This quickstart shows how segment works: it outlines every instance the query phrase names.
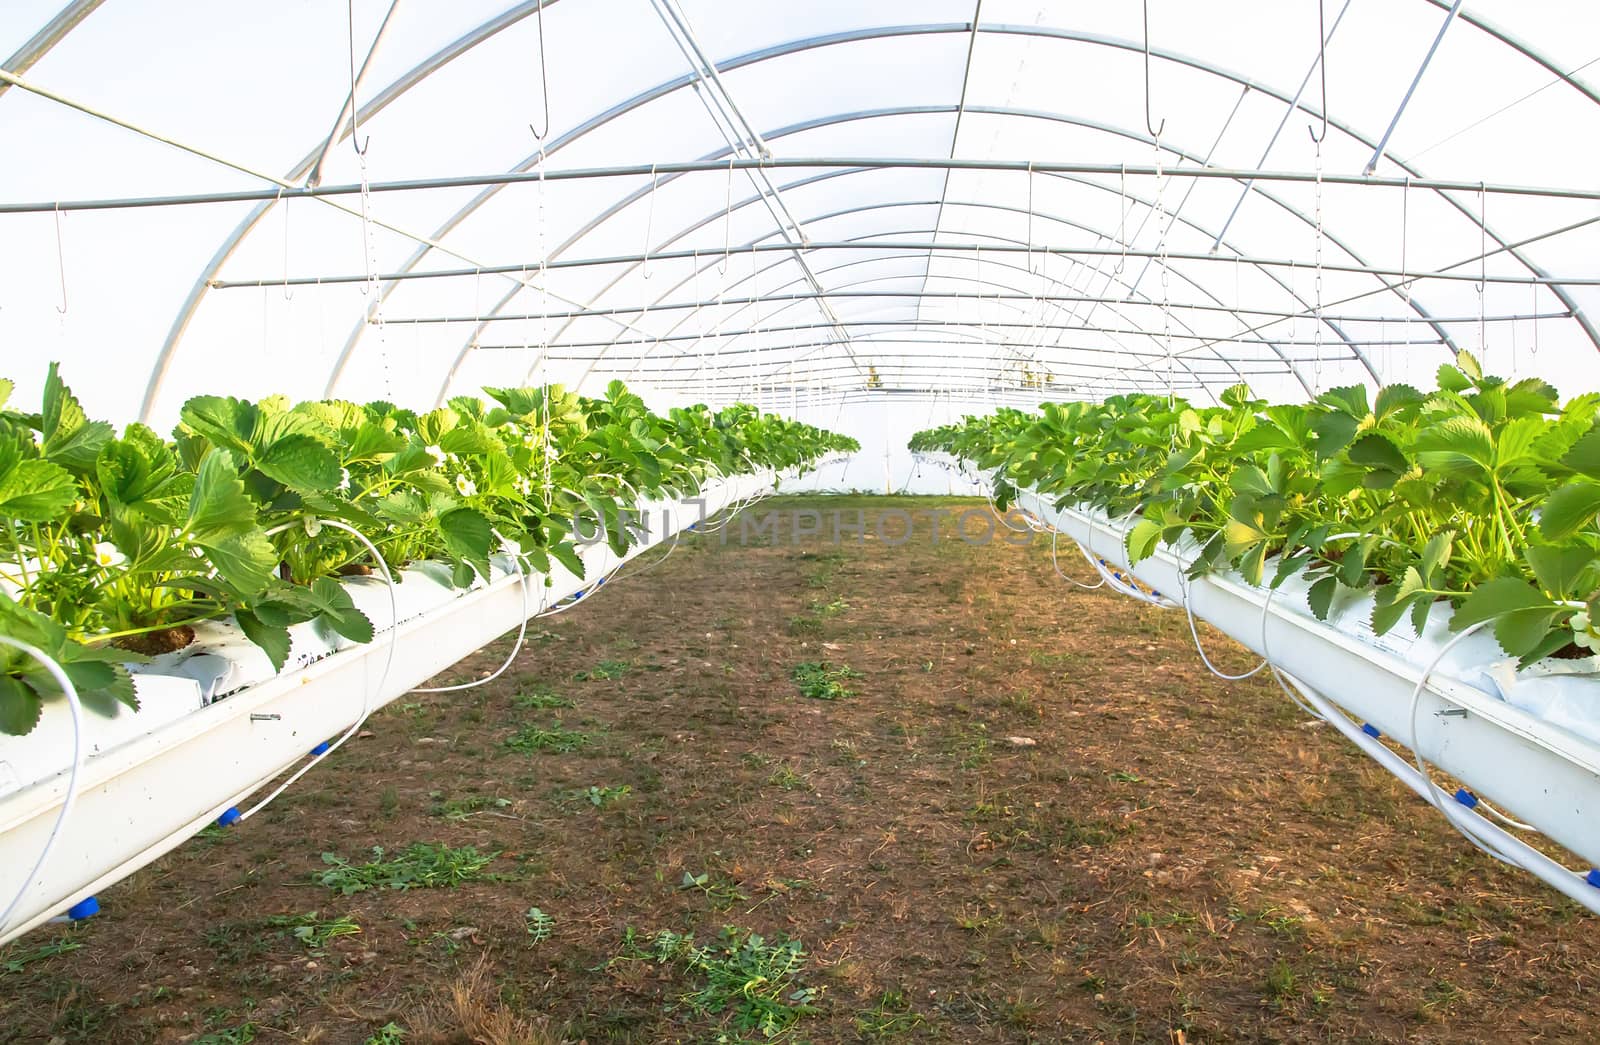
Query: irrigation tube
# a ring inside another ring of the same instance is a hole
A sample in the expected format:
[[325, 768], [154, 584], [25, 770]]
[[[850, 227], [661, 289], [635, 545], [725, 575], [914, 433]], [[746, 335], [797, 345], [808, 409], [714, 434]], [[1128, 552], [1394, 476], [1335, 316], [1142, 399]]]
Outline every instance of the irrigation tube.
[[1439, 790], [1432, 782], [1418, 773], [1417, 769], [1364, 731], [1313, 688], [1293, 676], [1274, 669], [1274, 674], [1288, 680], [1318, 712], [1348, 739], [1421, 797], [1436, 805], [1456, 828], [1498, 859], [1533, 875], [1593, 913], [1600, 914], [1600, 890], [1590, 885], [1580, 876], [1456, 802], [1436, 803], [1433, 793]]
[[[399, 624], [398, 602], [395, 592], [395, 582], [386, 562], [374, 544], [354, 527], [336, 520], [318, 519], [318, 525], [334, 527], [354, 535], [372, 555], [386, 583], [390, 601], [391, 617], [386, 659], [376, 687], [364, 686], [362, 711], [356, 721], [335, 741], [313, 756], [287, 779], [263, 799], [241, 814], [240, 821], [249, 819], [272, 802], [316, 765], [339, 748], [360, 729], [372, 712], [373, 693], [382, 691], [392, 667]], [[302, 523], [287, 523], [266, 532], [269, 536]]]
[[5, 933], [12, 915], [44, 867], [59, 838], [78, 796], [80, 775], [85, 757], [83, 749], [83, 710], [76, 687], [57, 661], [36, 647], [0, 634], [0, 644], [17, 650], [38, 662], [49, 672], [68, 700], [73, 722], [73, 757], [64, 801], [45, 843], [31, 869], [24, 879], [16, 894], [0, 914], [0, 937]]

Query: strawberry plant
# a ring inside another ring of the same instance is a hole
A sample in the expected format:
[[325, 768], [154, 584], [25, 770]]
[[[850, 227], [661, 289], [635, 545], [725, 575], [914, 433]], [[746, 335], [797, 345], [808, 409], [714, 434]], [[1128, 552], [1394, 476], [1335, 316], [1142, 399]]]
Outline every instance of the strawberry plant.
[[915, 435], [912, 450], [949, 452], [993, 473], [995, 494], [1003, 506], [1019, 487], [1126, 520], [1129, 560], [1146, 559], [1159, 545], [1191, 540], [1198, 548], [1191, 574], [1231, 566], [1253, 584], [1277, 586], [1293, 575], [1308, 578], [1310, 609], [1324, 620], [1341, 588], [1373, 594], [1372, 628], [1380, 635], [1408, 617], [1420, 631], [1432, 606], [1441, 600], [1453, 606], [1452, 629], [1490, 621], [1500, 645], [1525, 664], [1549, 655], [1582, 656], [1600, 649], [1600, 397], [1587, 393], [1560, 404], [1555, 389], [1537, 378], [1511, 382], [1485, 374], [1470, 352], [1439, 369], [1436, 389], [1428, 394], [1405, 384], [1331, 389], [1305, 405], [1266, 405], [1241, 385], [1223, 392], [1216, 407], [1200, 408], [1166, 396], [1128, 395], [1098, 403], [1045, 404], [1037, 414], [1008, 409]]
[[[424, 558], [448, 563], [455, 586], [466, 588], [489, 576], [491, 556], [509, 553], [530, 573], [548, 575], [556, 562], [582, 577], [578, 540], [600, 527], [619, 556], [635, 541], [626, 515], [640, 500], [687, 497], [718, 476], [801, 467], [830, 452], [857, 449], [850, 439], [736, 404], [716, 412], [699, 405], [657, 415], [619, 381], [595, 400], [557, 386], [486, 390], [491, 402], [463, 396], [422, 414], [389, 404], [199, 396], [185, 403], [170, 442], [138, 423], [118, 432], [88, 415], [51, 364], [37, 414], [11, 407], [12, 382], [0, 380], [0, 631], [56, 656], [92, 708], [137, 703], [126, 665], [187, 646], [199, 621], [230, 617], [280, 670], [288, 657], [291, 627], [310, 621], [355, 642], [371, 641], [374, 629], [337, 578], [378, 568], [364, 542], [323, 520], [339, 521], [366, 536], [391, 571]], [[27, 733], [58, 687], [33, 660], [0, 648], [0, 732]]]

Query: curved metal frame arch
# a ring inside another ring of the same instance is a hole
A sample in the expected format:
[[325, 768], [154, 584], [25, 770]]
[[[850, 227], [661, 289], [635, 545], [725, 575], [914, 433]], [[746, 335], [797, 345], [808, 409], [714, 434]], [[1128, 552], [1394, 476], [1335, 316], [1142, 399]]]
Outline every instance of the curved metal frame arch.
[[[933, 206], [938, 201], [890, 201], [888, 202], [861, 206], [818, 216], [807, 220], [814, 222], [827, 220], [842, 215], [905, 206]], [[1289, 372], [1294, 375], [1308, 394], [1312, 391], [1311, 387], [1297, 371], [1297, 361], [1288, 357], [1278, 350], [1277, 343], [1265, 338], [1260, 338], [1260, 343], [1265, 347], [1273, 348]], [[1110, 241], [1111, 237], [1105, 232], [1084, 224], [1072, 221], [1061, 216], [1036, 210], [1033, 215], [1074, 227]], [[1369, 361], [1356, 345], [1352, 343], [1336, 323], [1329, 323], [1330, 327], [1340, 333], [1355, 359], [1362, 364], [1375, 381], [1379, 380]], [[1175, 269], [1181, 278], [1203, 296], [1219, 306], [1227, 308], [1218, 296], [1181, 269]], [[1015, 213], [1027, 213], [1023, 208], [1000, 204], [993, 204], [976, 201], [950, 201], [953, 206], [995, 209], [1009, 211]], [[1295, 301], [1304, 308], [1309, 304], [1289, 287], [1273, 271], [1253, 265], [1264, 275], [1278, 285]], [[1060, 175], [1064, 180], [1073, 181], [1088, 187], [1110, 192], [1109, 187], [1091, 179], [1068, 175]], [[1206, 229], [1195, 222], [1180, 215], [1175, 219], [1202, 235], [1209, 235]], [[656, 307], [671, 293], [693, 278], [692, 274], [650, 303], [649, 307]], [[696, 231], [715, 219], [715, 214], [678, 234], [675, 239]], [[1142, 197], [1131, 193], [1128, 197], [1146, 206], [1152, 205]], [[787, 262], [779, 261], [768, 266], [760, 272], [770, 271], [780, 267]], [[1018, 266], [1005, 264], [1001, 258], [993, 262], [1017, 271], [1022, 271]], [[747, 277], [728, 285], [735, 288], [741, 285], [750, 277]], [[1227, 357], [1213, 349], [1213, 353], [1221, 360], [1226, 361]], [[1072, 263], [1087, 268], [1085, 264], [1074, 259], [1065, 259]], [[1148, 294], [1143, 295], [1147, 304], [1155, 304]], [[833, 271], [846, 266], [835, 266], [818, 272]], [[1191, 346], [1186, 352], [1212, 346]], [[922, 254], [914, 255], [907, 254], [902, 256], [923, 258]], [[1154, 337], [1154, 331], [1143, 336]], [[665, 245], [670, 245], [674, 240], [667, 240]], [[1133, 320], [1127, 320], [1132, 325], [1137, 325]], [[1238, 311], [1230, 310], [1237, 317]], [[851, 239], [864, 239], [868, 237], [857, 237]], [[1352, 257], [1360, 257], [1350, 251]], [[1117, 280], [1108, 279], [1108, 284]], [[1023, 290], [1020, 286], [1011, 289]], [[908, 234], [916, 230], [906, 230]], [[1059, 285], [1060, 281], [1051, 280]], [[1022, 243], [1013, 239], [1013, 243]], [[1119, 315], [1123, 315], [1118, 311], [1113, 309]], [[676, 326], [668, 330], [675, 330]], [[858, 264], [854, 262], [846, 264]]]
[[[808, 223], [825, 221], [837, 217], [907, 206], [927, 207], [937, 205], [937, 201], [890, 201], [885, 203], [866, 205], [833, 212], [808, 219]], [[921, 254], [896, 254], [860, 261], [850, 262], [817, 270], [819, 275], [826, 272], [834, 272], [846, 267], [875, 261], [907, 259], [926, 260], [926, 256]], [[1035, 211], [1035, 216], [1084, 230], [1100, 237], [1104, 235], [1091, 227], [1067, 220], [1058, 216]], [[999, 210], [1009, 210], [1020, 213], [1021, 209], [998, 204], [985, 204], [968, 201], [949, 201], [950, 205], [957, 206], [988, 207]], [[1026, 272], [1030, 278], [1038, 277], [1038, 273], [1032, 273], [1012, 263], [1005, 258], [993, 259], [991, 263], [1002, 269], [1018, 272]], [[1221, 303], [1211, 292], [1191, 279], [1186, 273], [1180, 273], [1180, 277], [1203, 296], [1208, 298], [1220, 305]], [[996, 283], [991, 281], [980, 281], [973, 277], [967, 277], [966, 282], [980, 282], [1026, 294], [1025, 289], [1019, 284]], [[849, 241], [866, 242], [871, 236], [886, 235], [906, 235], [918, 230], [898, 230], [891, 232], [874, 233], [861, 237], [853, 237]], [[692, 273], [651, 303], [651, 307], [658, 306], [665, 297], [681, 287], [693, 277]], [[841, 289], [889, 278], [907, 278], [902, 276], [894, 276], [855, 281], [839, 285]], [[751, 279], [759, 278], [758, 272], [729, 284], [727, 289], [735, 289]], [[1128, 322], [1131, 327], [1139, 325], [1118, 309], [1112, 307], [1111, 311]], [[916, 330], [921, 317], [914, 317], [906, 322], [907, 329]], [[1020, 245], [1024, 241], [983, 234], [1000, 241]], [[1231, 361], [1215, 350], [1213, 354], [1225, 365], [1232, 367]], [[1087, 266], [1075, 259], [1062, 259], [1087, 270]], [[786, 262], [779, 262], [768, 266], [762, 272], [769, 271], [782, 266]], [[1279, 354], [1286, 366], [1293, 373], [1293, 363]], [[683, 321], [668, 330], [669, 335], [687, 320], [687, 316]], [[772, 316], [793, 306], [790, 304], [776, 310]], [[1144, 294], [1145, 303], [1154, 304], [1150, 299], [1148, 294]], [[594, 368], [593, 363], [584, 375], [585, 379]], [[1059, 286], [1060, 282], [1050, 277], [1044, 277]], [[640, 360], [648, 357], [648, 352], [636, 357]], [[794, 284], [793, 279], [787, 284], [779, 284], [780, 288]], [[907, 297], [919, 297], [915, 292], [908, 292]], [[597, 363], [606, 356], [603, 353], [593, 362]], [[1042, 351], [1042, 346], [1034, 346], [1034, 352]], [[1262, 341], [1264, 347], [1271, 347], [1269, 342]], [[1114, 342], [1119, 339], [1113, 335], [1109, 335]], [[1185, 321], [1184, 326], [1194, 333]], [[1153, 336], [1151, 333], [1137, 336]], [[1138, 293], [1130, 287], [1130, 292]], [[1185, 364], [1185, 369], [1193, 370]], [[1011, 345], [1013, 349], [1021, 346]], [[740, 310], [744, 308], [754, 306], [742, 306]]]
[[[973, 31], [972, 26], [963, 23], [959, 25], [879, 28], [807, 39], [774, 46], [738, 57], [720, 65], [723, 70], [732, 69], [837, 43], [898, 36]], [[1134, 50], [1133, 42], [1117, 40], [1098, 35], [1050, 28], [995, 25], [978, 27], [975, 31], [1033, 36]], [[1154, 50], [1155, 56], [1243, 85], [1247, 85], [1285, 104], [1291, 104], [1292, 98], [1275, 89], [1256, 84], [1239, 75], [1189, 56]], [[1439, 192], [1440, 196], [1471, 221], [1530, 271], [1543, 276], [1547, 275], [1508, 245], [1506, 241], [1473, 217], [1470, 210], [1445, 192]], [[589, 130], [620, 114], [670, 92], [674, 88], [664, 83], [608, 110], [604, 117], [589, 121], [585, 125]], [[475, 330], [447, 372], [443, 386], [447, 388], [481, 330]], [[1374, 143], [1337, 120], [1330, 119], [1328, 124], [1368, 148]], [[640, 199], [640, 193], [630, 195], [586, 227], [590, 228]], [[1269, 193], [1257, 189], [1262, 196], [1310, 225], [1310, 220]], [[1414, 297], [1394, 292], [1424, 320], [1430, 318], [1427, 309], [1417, 303]], [[501, 186], [490, 186], [468, 205], [474, 210], [500, 190]], [[1561, 288], [1552, 286], [1552, 290], [1574, 314], [1579, 319], [1577, 307]], [[1001, 107], [969, 107], [970, 111], [1002, 115], [1012, 114]], [[521, 290], [515, 287], [489, 314], [502, 310]], [[1137, 140], [1154, 141], [1118, 128], [1106, 126], [1102, 128]], [[1441, 340], [1448, 345], [1453, 343], [1449, 333], [1436, 324], [1431, 324]], [[1032, 112], [1038, 118], [1061, 120], [1064, 114]], [[351, 350], [362, 333], [362, 324], [352, 331], [350, 344]], [[906, 115], [913, 111], [925, 113], [937, 107], [904, 107]], [[526, 170], [537, 157], [536, 153], [513, 170]], [[728, 150], [720, 150], [705, 159], [716, 159], [726, 155]], [[1378, 380], [1370, 362], [1363, 358], [1364, 367]], [[1417, 171], [1402, 163], [1401, 167], [1416, 176]], [[1360, 257], [1340, 243], [1340, 247], [1353, 257]], [[1195, 159], [1173, 148], [1173, 153]], [[451, 222], [465, 217], [466, 213], [460, 213]], [[1339, 243], [1337, 238], [1328, 233], [1330, 241]], [[1348, 343], [1349, 339], [1339, 331], [1340, 336]], [[571, 245], [570, 241], [562, 246], [563, 250]], [[1594, 338], [1599, 347], [1600, 338]], [[949, 107], [943, 107], [948, 111], [955, 111]], [[330, 391], [334, 379], [330, 378]], [[341, 368], [345, 358], [341, 356]]]
[[[957, 23], [916, 27], [879, 27], [821, 37], [766, 50], [788, 53], [840, 42], [922, 34], [960, 32], [1010, 34], [1075, 41], [1134, 50], [1134, 43], [1066, 30], [1042, 27]], [[555, 0], [530, 0], [479, 25], [393, 82], [363, 107], [367, 118], [454, 59], [491, 36]], [[269, 206], [257, 208], [214, 255], [179, 314], [152, 372], [142, 412], [148, 416], [177, 346], [203, 296], [205, 284], [265, 213]], [[1473, 217], [1469, 207], [1443, 191], [1439, 194], [1528, 270], [1545, 279], [1549, 275]], [[1244, 84], [1249, 80], [1191, 56], [1152, 50], [1154, 56]], [[1598, 348], [1600, 335], [1565, 288], [1552, 283], [1551, 289]], [[1531, 49], [1478, 20], [1468, 21], [1549, 70], [1556, 68]], [[1253, 83], [1254, 88], [1286, 105], [1290, 100], [1276, 89]], [[1370, 147], [1372, 143], [1340, 123], [1329, 120], [1337, 130]], [[1411, 174], [1417, 173], [1408, 163], [1393, 160]], [[764, 58], [745, 57], [744, 64]], [[721, 64], [723, 69], [739, 67], [731, 63]]]
[[[778, 130], [766, 136], [769, 140], [804, 131], [859, 119], [916, 114], [946, 114], [954, 110], [947, 106], [917, 106], [874, 110], [821, 117]], [[1087, 128], [1147, 143], [1153, 142], [1133, 130], [1128, 130], [1077, 117], [1038, 111], [986, 106], [968, 107], [970, 111], [991, 115], [1022, 116]], [[485, 319], [472, 332], [458, 353], [441, 384], [438, 401], [442, 402], [461, 365], [483, 332], [486, 323], [505, 308], [524, 288], [514, 288], [485, 314]], [[579, 238], [642, 199], [651, 190], [642, 188], [629, 194], [592, 219], [560, 248], [564, 250]], [[724, 214], [726, 208], [718, 208], [664, 240], [654, 251], [666, 249], [684, 236], [716, 220]], [[1329, 326], [1346, 345], [1376, 382], [1382, 383], [1371, 363], [1337, 323], [1328, 322]], [[1308, 227], [1315, 227], [1313, 219], [1266, 190], [1259, 190], [1263, 197]], [[1431, 319], [1426, 308], [1417, 303], [1414, 296], [1407, 302], [1420, 318], [1427, 320], [1446, 345], [1452, 344], [1450, 334]], [[1286, 290], [1292, 299], [1306, 307], [1305, 300], [1288, 288], [1284, 281], [1265, 267], [1251, 265], [1271, 281]], [[1111, 187], [1081, 176], [1059, 175], [1062, 179], [1109, 192]], [[1365, 260], [1337, 236], [1326, 234], [1328, 239], [1358, 263], [1366, 264]], [[1307, 393], [1311, 394], [1313, 386], [1294, 368], [1294, 363], [1278, 349], [1273, 348], [1291, 369]], [[643, 262], [635, 262], [605, 286], [590, 303], [614, 286]], [[1212, 233], [1193, 221], [1178, 215], [1177, 220], [1211, 239]], [[847, 168], [831, 174], [838, 176], [868, 172], [862, 168]], [[1175, 155], [1197, 163], [1197, 157], [1169, 146]], [[1199, 287], [1191, 277], [1184, 278], [1220, 305], [1220, 299]], [[559, 338], [574, 320], [568, 320], [551, 339]], [[1135, 194], [1129, 197], [1153, 209], [1152, 203]], [[758, 201], [754, 197], [740, 201], [739, 210]], [[705, 159], [711, 161], [728, 154], [725, 148]], [[813, 182], [823, 176], [813, 176], [791, 185]], [[716, 262], [716, 256], [708, 253], [707, 269]], [[1396, 296], [1406, 300], [1398, 291], [1392, 291]], [[1270, 339], [1262, 338], [1263, 343], [1271, 344]], [[1098, 234], [1109, 240], [1105, 233]]]
[[[878, 39], [977, 31], [1034, 36], [1142, 51], [1143, 46], [1094, 34], [1047, 28], [998, 25], [975, 27], [966, 22], [941, 25], [877, 27], [801, 39], [749, 52], [718, 65], [725, 71], [827, 46]], [[691, 74], [660, 84], [616, 105], [567, 132], [542, 151], [534, 153], [513, 167], [513, 171], [528, 171], [537, 161], [609, 121], [698, 80]], [[1157, 50], [1156, 56], [1244, 85], [1250, 80], [1195, 58]], [[467, 203], [432, 238], [436, 241], [499, 192], [504, 186], [489, 186]], [[365, 328], [365, 318], [355, 326], [327, 382], [325, 394], [331, 394]], [[1251, 84], [1253, 88], [1287, 105], [1293, 99], [1279, 91]], [[430, 248], [420, 247], [399, 271], [411, 271]], [[1334, 120], [1330, 125], [1368, 146], [1372, 144]], [[378, 291], [380, 303], [398, 285], [393, 281], [385, 281]], [[497, 307], [502, 308], [521, 290], [515, 287]], [[464, 357], [460, 354], [446, 375], [453, 375]], [[1426, 318], [1426, 309], [1411, 303], [1421, 317]], [[720, 158], [727, 151], [719, 151], [708, 158]], [[558, 249], [568, 249], [570, 242]]]

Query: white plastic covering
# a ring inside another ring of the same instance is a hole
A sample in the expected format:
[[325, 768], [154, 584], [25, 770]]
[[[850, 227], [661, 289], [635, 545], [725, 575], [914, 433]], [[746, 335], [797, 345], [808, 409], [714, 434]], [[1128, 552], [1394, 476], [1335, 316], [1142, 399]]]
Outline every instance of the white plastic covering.
[[[1267, 398], [1296, 400], [1340, 383], [1408, 380], [1425, 386], [1455, 347], [1478, 351], [1494, 373], [1544, 376], [1568, 395], [1600, 386], [1594, 328], [1600, 237], [1600, 6], [1581, 0], [1473, 0], [1452, 13], [1446, 0], [1322, 0], [1323, 63], [1317, 0], [1149, 0], [1148, 83], [1142, 5], [993, 1], [544, 0], [453, 0], [308, 0], [290, 5], [12, 0], [0, 7], [0, 66], [23, 81], [0, 85], [0, 367], [30, 400], [52, 358], [96, 414], [169, 426], [184, 398], [200, 392], [388, 398], [416, 406], [483, 386], [559, 380], [591, 392], [620, 377], [657, 402], [740, 399], [882, 433], [996, 404], [1172, 388], [1201, 402], [1242, 378]], [[78, 210], [82, 201], [281, 191], [268, 199]], [[371, 183], [371, 194], [299, 195], [336, 126], [317, 180], [325, 188]], [[1360, 180], [1437, 39], [1438, 44], [1368, 181]], [[772, 165], [728, 171], [728, 157], [759, 158], [742, 124], [764, 139]], [[343, 113], [359, 69], [359, 157]], [[456, 176], [487, 183], [397, 190], [394, 183]], [[501, 174], [544, 171], [547, 180], [492, 183]], [[464, 273], [433, 279], [385, 279], [433, 269]], [[1238, 176], [1190, 178], [1202, 163]], [[719, 72], [696, 75], [696, 48]]]

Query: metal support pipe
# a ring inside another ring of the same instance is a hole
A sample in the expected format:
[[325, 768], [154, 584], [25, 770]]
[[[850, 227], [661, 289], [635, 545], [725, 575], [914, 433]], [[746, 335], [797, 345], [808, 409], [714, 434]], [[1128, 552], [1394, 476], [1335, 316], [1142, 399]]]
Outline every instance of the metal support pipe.
[[[813, 242], [810, 251], [875, 251], [1019, 254], [1051, 254], [1059, 257], [1098, 256], [1158, 257], [1157, 251], [1094, 246], [995, 244], [967, 242], [899, 241], [862, 241]], [[1600, 286], [1600, 277], [1523, 276], [1402, 269], [1369, 265], [1327, 262], [1323, 271], [1403, 278], [1409, 283], [1432, 280], [1544, 286]], [[681, 260], [716, 261], [725, 251], [696, 249], [615, 255], [590, 258], [566, 258], [548, 262], [546, 269], [583, 268]], [[215, 280], [208, 284], [213, 290], [364, 282], [367, 277], [360, 274], [336, 274], [322, 277], [264, 278], [237, 281]], [[1171, 260], [1303, 269], [1308, 265], [1303, 259], [1169, 251], [1164, 256]], [[429, 271], [382, 274], [380, 280], [429, 279], [517, 273], [538, 268], [537, 262]], [[732, 255], [791, 252], [795, 248], [787, 243], [761, 243], [730, 246], [726, 253]], [[1470, 263], [1465, 261], [1449, 266], [1453, 268]]]
[[[1074, 162], [973, 159], [849, 157], [775, 157], [769, 160], [744, 159], [638, 164], [546, 171], [512, 171], [370, 182], [366, 189], [373, 194], [518, 184], [542, 181], [552, 184], [583, 180], [643, 178], [668, 175], [746, 170], [856, 167], [877, 170], [954, 170], [1084, 174], [1102, 176], [1156, 177], [1155, 166]], [[1419, 189], [1427, 191], [1501, 195], [1585, 201], [1600, 201], [1600, 188], [1461, 181], [1452, 179], [1375, 177], [1324, 173], [1323, 184]], [[90, 210], [112, 210], [276, 200], [281, 196], [275, 188], [132, 197], [0, 203], [0, 214]], [[1237, 181], [1255, 180], [1303, 184], [1317, 181], [1315, 172], [1212, 167], [1208, 168], [1164, 167], [1160, 176]], [[363, 189], [359, 182], [330, 185], [284, 187], [281, 199], [360, 195]], [[48, 93], [1, 69], [0, 80], [49, 97]], [[132, 127], [105, 114], [96, 114], [109, 121]], [[276, 178], [250, 171], [255, 176], [275, 182]]]
[[1461, 7], [1465, 0], [1455, 0], [1445, 17], [1430, 47], [1397, 108], [1388, 126], [1364, 170], [1364, 174], [1368, 176], [1372, 175], [1381, 159], [1389, 141], [1421, 80]]

